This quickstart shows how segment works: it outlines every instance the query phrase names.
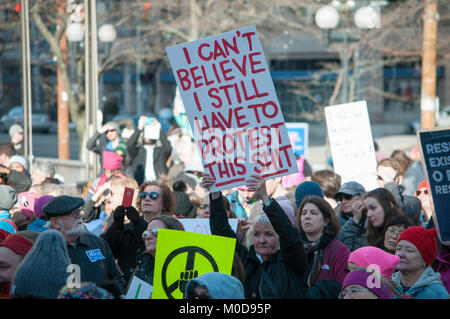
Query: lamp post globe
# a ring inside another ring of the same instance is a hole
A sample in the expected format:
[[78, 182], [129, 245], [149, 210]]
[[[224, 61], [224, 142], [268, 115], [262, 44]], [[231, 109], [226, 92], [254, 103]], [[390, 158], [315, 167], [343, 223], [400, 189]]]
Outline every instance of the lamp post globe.
[[355, 13], [354, 18], [354, 22], [357, 27], [361, 29], [372, 29], [378, 27], [380, 27], [380, 18], [379, 9], [373, 6], [366, 6], [358, 9]]
[[68, 25], [66, 31], [66, 35], [67, 39], [71, 42], [78, 42], [83, 40], [84, 38], [84, 29], [82, 24], [78, 23], [72, 23]]
[[112, 42], [116, 39], [117, 35], [117, 33], [113, 25], [109, 24], [105, 24], [101, 26], [98, 31], [98, 35], [99, 39], [103, 42]]
[[331, 6], [326, 6], [322, 7], [316, 12], [315, 17], [315, 22], [317, 26], [321, 29], [332, 29], [336, 28], [339, 23], [339, 14], [336, 8], [335, 8]]

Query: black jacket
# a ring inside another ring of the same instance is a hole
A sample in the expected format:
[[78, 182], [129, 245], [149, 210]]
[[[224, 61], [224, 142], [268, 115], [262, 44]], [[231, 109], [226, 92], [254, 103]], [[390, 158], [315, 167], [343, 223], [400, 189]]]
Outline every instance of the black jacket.
[[15, 189], [18, 195], [18, 193], [19, 193], [28, 191], [32, 184], [32, 180], [28, 174], [13, 170], [10, 170], [9, 174], [7, 175], [8, 185]]
[[[135, 276], [142, 280], [143, 280], [153, 286], [155, 258], [149, 253], [148, 252], [144, 252], [137, 257], [136, 263], [136, 267], [134, 271], [133, 276]], [[130, 285], [131, 281], [131, 279], [129, 283]]]
[[[145, 171], [147, 152], [143, 145], [138, 145], [138, 139], [143, 130], [136, 129], [136, 130], [127, 142], [127, 153], [131, 160], [131, 170], [134, 178], [140, 186], [145, 180]], [[160, 137], [154, 149], [153, 158], [153, 165], [155, 172], [156, 178], [168, 174], [168, 168], [166, 163], [171, 154], [172, 148], [170, 142], [167, 138], [166, 134], [161, 130], [160, 133]]]
[[[90, 233], [86, 233], [79, 236], [74, 245], [67, 244], [68, 253], [72, 263], [78, 265], [81, 269], [81, 282], [88, 281], [98, 283], [110, 280], [115, 281], [120, 287], [122, 293], [125, 293], [126, 285], [127, 284], [124, 276], [117, 265], [112, 254], [109, 246], [103, 239]], [[89, 257], [91, 253], [95, 253], [93, 256]]]
[[[305, 286], [305, 279], [304, 275], [306, 266], [306, 258], [300, 234], [290, 221], [282, 209], [274, 199], [269, 207], [264, 207], [265, 212], [269, 218], [272, 225], [279, 236], [280, 240], [280, 250], [263, 263], [259, 260], [255, 252], [253, 245], [248, 249], [237, 241], [236, 250], [243, 263], [246, 276], [245, 295], [247, 299], [273, 299], [277, 298], [290, 299], [297, 299], [303, 297], [303, 290]], [[236, 235], [228, 224], [227, 216], [224, 207], [222, 195], [217, 200], [211, 200], [210, 209], [210, 225], [212, 234], [217, 235], [236, 238]], [[267, 275], [263, 275], [263, 269]]]
[[114, 256], [117, 260], [117, 262], [124, 275], [127, 282], [129, 281], [136, 265], [136, 257], [140, 254], [145, 251], [145, 244], [142, 238], [142, 233], [146, 230], [148, 223], [141, 217], [137, 225], [135, 225], [132, 221], [124, 225], [123, 231], [116, 230], [116, 225], [114, 221], [101, 236], [109, 245]]

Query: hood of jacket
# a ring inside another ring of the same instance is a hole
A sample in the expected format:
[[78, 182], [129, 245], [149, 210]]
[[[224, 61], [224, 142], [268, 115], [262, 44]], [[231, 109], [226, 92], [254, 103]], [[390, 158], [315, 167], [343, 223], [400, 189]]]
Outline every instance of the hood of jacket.
[[190, 291], [194, 289], [194, 283], [198, 285], [204, 286], [207, 288], [212, 299], [243, 299], [245, 298], [243, 286], [239, 280], [233, 276], [222, 273], [216, 272], [208, 272], [210, 273], [205, 273], [196, 278], [190, 280], [186, 286], [185, 290], [185, 294], [184, 298], [187, 299]]
[[[416, 295], [420, 291], [425, 288], [434, 284], [438, 284], [442, 285], [441, 277], [440, 274], [435, 272], [431, 267], [427, 267], [422, 273], [414, 285], [407, 290], [405, 294], [412, 296]], [[396, 282], [397, 284], [401, 285], [401, 272], [397, 272], [392, 275], [392, 281]]]

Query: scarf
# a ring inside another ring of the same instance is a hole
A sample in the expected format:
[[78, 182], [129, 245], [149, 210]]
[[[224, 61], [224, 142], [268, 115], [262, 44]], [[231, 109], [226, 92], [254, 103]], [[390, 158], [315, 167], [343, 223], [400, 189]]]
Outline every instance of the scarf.
[[[323, 255], [323, 251], [326, 246], [335, 238], [325, 233], [323, 233], [319, 240], [313, 242], [308, 240], [305, 234], [302, 234], [303, 240], [303, 244], [305, 251], [307, 259], [307, 265], [312, 264], [307, 277], [307, 283], [308, 287], [311, 287], [317, 279], [321, 270]], [[312, 255], [312, 261], [310, 260]]]

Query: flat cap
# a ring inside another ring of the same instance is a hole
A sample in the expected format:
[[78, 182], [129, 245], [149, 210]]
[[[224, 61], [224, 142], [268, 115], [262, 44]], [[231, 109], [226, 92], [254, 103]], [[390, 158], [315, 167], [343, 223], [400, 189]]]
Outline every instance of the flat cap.
[[79, 197], [74, 197], [65, 195], [61, 195], [55, 197], [49, 201], [43, 207], [43, 212], [50, 217], [60, 216], [63, 215], [68, 214], [72, 212], [83, 205], [84, 205], [84, 200]]

